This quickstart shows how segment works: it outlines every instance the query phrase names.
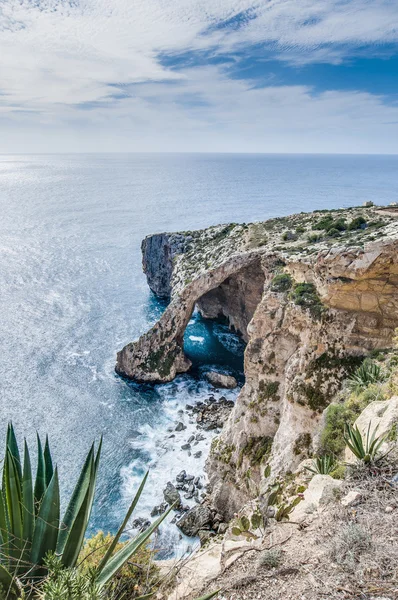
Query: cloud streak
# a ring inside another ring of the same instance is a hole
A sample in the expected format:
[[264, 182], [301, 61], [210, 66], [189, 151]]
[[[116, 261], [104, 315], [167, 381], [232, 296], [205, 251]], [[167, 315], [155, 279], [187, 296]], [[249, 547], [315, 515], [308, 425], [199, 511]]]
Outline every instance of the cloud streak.
[[[67, 128], [80, 127], [83, 120], [87, 136], [91, 127], [122, 127], [139, 136], [145, 147], [156, 131], [167, 131], [171, 125], [180, 141], [188, 130], [201, 147], [203, 134], [212, 128], [239, 145], [238, 134], [255, 136], [254, 148], [259, 147], [258, 132], [251, 131], [249, 121], [255, 117], [263, 134], [268, 136], [278, 130], [285, 133], [287, 122], [293, 139], [306, 126], [309, 136], [316, 127], [340, 127], [341, 122], [360, 139], [358, 111], [350, 110], [353, 102], [362, 108], [362, 131], [372, 131], [373, 124], [383, 130], [383, 123], [397, 121], [396, 107], [386, 106], [384, 98], [358, 93], [349, 94], [333, 90], [317, 98], [306, 86], [281, 86], [256, 89], [257, 81], [231, 79], [227, 67], [198, 66], [188, 69], [173, 68], [173, 58], [188, 52], [236, 59], [237, 52], [264, 44], [274, 57], [298, 65], [310, 62], [327, 62], [338, 64], [363, 45], [398, 43], [398, 4], [392, 0], [231, 0], [114, 0], [4, 0], [0, 8], [0, 117], [7, 144], [18, 138], [17, 125], [26, 127], [26, 132], [51, 128], [64, 136]], [[307, 118], [308, 113], [316, 116], [314, 126]], [[123, 142], [124, 149], [132, 149], [130, 143]], [[302, 119], [303, 127], [297, 127], [297, 118]], [[385, 135], [379, 131], [378, 138], [385, 140]], [[159, 149], [162, 144], [156, 143], [152, 149]], [[85, 146], [92, 147], [89, 138]]]

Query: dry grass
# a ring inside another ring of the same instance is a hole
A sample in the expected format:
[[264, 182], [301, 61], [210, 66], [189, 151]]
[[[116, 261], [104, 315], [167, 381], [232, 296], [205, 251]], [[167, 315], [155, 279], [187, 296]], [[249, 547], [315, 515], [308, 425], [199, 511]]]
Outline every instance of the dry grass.
[[[214, 588], [223, 587], [219, 600], [298, 600], [377, 600], [398, 600], [398, 483], [391, 486], [391, 479], [398, 471], [398, 459], [390, 457], [373, 469], [359, 468], [351, 470], [342, 487], [342, 496], [353, 490], [360, 491], [360, 501], [352, 507], [343, 507], [339, 499], [325, 507], [323, 513], [302, 530], [294, 525], [274, 524], [274, 529], [285, 527], [291, 528], [293, 532], [287, 543], [283, 545], [280, 558], [268, 566], [269, 551], [263, 551], [259, 558], [258, 552], [248, 552], [228, 569], [214, 583]], [[260, 566], [262, 556], [265, 562], [264, 566]], [[283, 556], [283, 565], [278, 564]]]

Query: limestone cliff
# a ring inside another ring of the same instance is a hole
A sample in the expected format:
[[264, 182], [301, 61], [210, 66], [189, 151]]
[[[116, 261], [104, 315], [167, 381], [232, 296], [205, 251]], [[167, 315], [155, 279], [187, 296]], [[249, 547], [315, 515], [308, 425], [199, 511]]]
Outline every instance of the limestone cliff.
[[170, 295], [171, 301], [158, 323], [136, 342], [128, 345], [118, 354], [116, 370], [122, 375], [142, 381], [168, 381], [191, 367], [184, 354], [183, 334], [196, 304], [205, 317], [225, 316], [246, 341], [245, 362], [246, 382], [222, 435], [214, 442], [208, 462], [208, 470], [213, 490], [212, 499], [218, 511], [228, 518], [249, 498], [257, 496], [283, 471], [292, 470], [311, 450], [322, 411], [330, 402], [346, 376], [371, 349], [389, 347], [398, 319], [398, 222], [392, 209], [386, 210], [371, 207], [300, 214], [249, 225], [232, 225], [213, 227], [202, 231], [152, 236], [144, 242], [144, 266], [151, 289], [161, 295]]

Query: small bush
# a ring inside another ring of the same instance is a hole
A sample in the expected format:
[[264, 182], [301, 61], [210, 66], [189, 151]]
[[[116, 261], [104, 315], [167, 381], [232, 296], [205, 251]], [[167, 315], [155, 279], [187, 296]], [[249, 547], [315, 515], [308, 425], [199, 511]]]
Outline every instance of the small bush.
[[330, 550], [330, 556], [334, 562], [351, 570], [355, 570], [357, 564], [361, 555], [371, 549], [372, 544], [371, 535], [360, 526], [354, 523], [342, 528], [335, 536], [332, 542]]
[[367, 434], [365, 440], [357, 426], [353, 427], [347, 423], [345, 427], [344, 439], [348, 447], [355, 456], [359, 460], [366, 464], [371, 464], [381, 459], [380, 452], [380, 448], [387, 436], [376, 436], [377, 430], [377, 426], [373, 431], [371, 435], [370, 431], [371, 427], [371, 422], [369, 422]]
[[320, 299], [317, 292], [316, 288], [313, 284], [309, 283], [299, 283], [294, 285], [290, 295], [291, 298], [295, 304], [309, 309], [311, 314], [314, 318], [319, 319], [324, 311], [324, 308]]
[[261, 553], [258, 560], [258, 564], [259, 568], [264, 567], [269, 569], [278, 567], [281, 562], [282, 558], [282, 550], [279, 548], [271, 548], [273, 549], [266, 550]]
[[307, 470], [315, 474], [320, 474], [327, 475], [331, 473], [336, 467], [336, 462], [334, 458], [330, 456], [324, 456], [314, 459], [311, 466], [304, 466]]
[[365, 229], [367, 224], [366, 220], [361, 216], [355, 218], [349, 223], [348, 228], [349, 231], [354, 231], [360, 229]]
[[327, 232], [329, 237], [331, 237], [335, 238], [340, 237], [340, 232], [336, 228], [332, 228]]
[[[113, 579], [110, 586], [113, 591], [118, 594], [122, 593], [132, 599], [150, 590], [157, 579], [159, 569], [155, 566], [153, 553], [147, 543], [137, 551], [132, 560], [125, 563]], [[89, 573], [97, 568], [114, 538], [111, 534], [105, 534], [101, 531], [92, 537], [87, 539], [79, 556], [79, 562], [83, 571]], [[112, 555], [125, 546], [127, 542], [119, 542], [116, 546]]]
[[355, 412], [344, 404], [331, 404], [327, 410], [325, 418], [325, 426], [321, 435], [321, 445], [324, 452], [336, 456], [341, 455], [345, 447], [344, 432], [345, 424], [353, 422], [357, 416]]
[[320, 234], [313, 233], [315, 234], [309, 234], [307, 237], [308, 242], [311, 243], [316, 243], [320, 241], [321, 241], [322, 238]]
[[381, 368], [378, 364], [374, 362], [367, 358], [358, 369], [350, 376], [348, 381], [350, 389], [357, 392], [360, 392], [366, 388], [371, 384], [385, 381], [385, 375]]
[[292, 278], [289, 274], [285, 273], [282, 273], [275, 275], [271, 282], [271, 291], [276, 292], [285, 292], [291, 289], [293, 282]]

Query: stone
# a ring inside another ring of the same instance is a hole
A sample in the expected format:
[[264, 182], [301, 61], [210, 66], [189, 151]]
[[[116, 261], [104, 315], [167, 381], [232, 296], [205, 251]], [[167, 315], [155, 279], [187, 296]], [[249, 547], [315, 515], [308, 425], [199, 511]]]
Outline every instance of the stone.
[[289, 519], [291, 522], [302, 523], [308, 520], [309, 516], [317, 516], [317, 512], [320, 507], [336, 500], [337, 498], [338, 491], [342, 484], [342, 481], [334, 479], [329, 475], [324, 475], [318, 474], [313, 477], [304, 493], [304, 498], [293, 510], [289, 515]]
[[216, 372], [217, 371], [211, 371], [206, 373], [206, 377], [209, 382], [215, 387], [233, 389], [237, 387], [237, 380], [232, 376]]
[[194, 458], [200, 458], [202, 455], [202, 451], [198, 451], [193, 454]]
[[140, 533], [141, 532], [145, 531], [151, 524], [150, 520], [145, 518], [139, 517], [141, 518], [136, 518], [132, 523], [132, 528], [134, 529], [138, 529]]
[[352, 490], [346, 494], [341, 500], [341, 504], [346, 507], [350, 507], [359, 504], [362, 498], [362, 496], [360, 492], [355, 490]]
[[183, 482], [186, 478], [186, 472], [187, 471], [183, 470], [176, 476], [176, 481], [180, 483]]
[[212, 521], [212, 513], [208, 507], [202, 505], [198, 505], [189, 510], [177, 523], [177, 527], [186, 535], [190, 537], [196, 536], [198, 534], [199, 530], [211, 525]]
[[198, 533], [199, 538], [201, 546], [204, 546], [211, 538], [215, 536], [215, 534], [213, 531], [209, 530], [199, 530]]
[[188, 438], [187, 443], [191, 444], [195, 439], [195, 437], [196, 436], [192, 435]]
[[151, 517], [159, 516], [159, 515], [164, 513], [167, 509], [168, 507], [168, 503], [166, 502], [161, 503], [161, 504], [154, 507], [151, 512]]
[[176, 508], [180, 506], [181, 504], [181, 498], [180, 494], [174, 485], [170, 482], [168, 482], [164, 491], [163, 492], [164, 498], [167, 503], [167, 504], [171, 505], [176, 504]]
[[167, 598], [167, 600], [181, 600], [184, 598], [200, 596], [199, 590], [203, 588], [210, 588], [211, 583], [221, 574], [222, 568], [221, 558], [222, 554], [222, 545], [211, 542], [203, 551], [196, 552], [189, 561], [183, 563], [176, 576], [176, 586]]
[[392, 513], [394, 511], [394, 507], [390, 506], [386, 506], [385, 509], [385, 513]]
[[186, 444], [181, 445], [181, 449], [184, 450], [189, 450], [191, 449], [191, 445], [188, 443], [184, 443]]
[[223, 522], [219, 524], [217, 532], [220, 535], [224, 535], [228, 529], [229, 525], [226, 523]]
[[174, 430], [178, 432], [183, 430], [187, 428], [186, 427], [182, 422], [178, 422], [175, 428], [176, 429]]

